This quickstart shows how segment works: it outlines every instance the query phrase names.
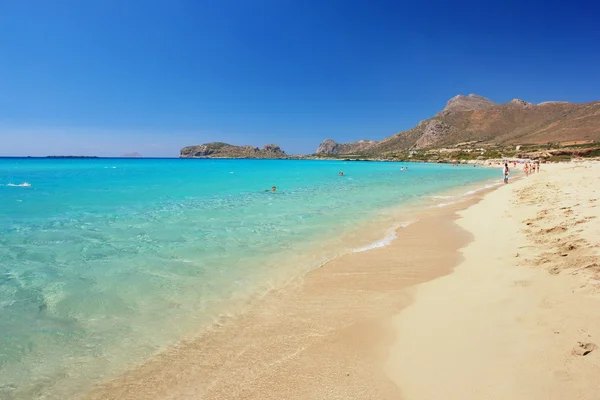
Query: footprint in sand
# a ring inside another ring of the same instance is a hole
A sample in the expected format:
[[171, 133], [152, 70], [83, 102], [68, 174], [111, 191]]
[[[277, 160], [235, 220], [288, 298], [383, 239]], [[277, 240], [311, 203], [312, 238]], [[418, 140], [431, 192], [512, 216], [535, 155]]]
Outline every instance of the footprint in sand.
[[[559, 253], [567, 253], [574, 250], [578, 248], [578, 245], [574, 242], [570, 242], [572, 243], [566, 243], [559, 247]], [[576, 241], [579, 242], [583, 242], [581, 241]]]
[[560, 272], [560, 268], [556, 266], [552, 267], [548, 270], [551, 275], [558, 275]]
[[540, 233], [557, 233], [566, 231], [568, 229], [564, 226], [560, 225], [554, 227], [540, 230]]
[[573, 348], [572, 353], [573, 355], [580, 356], [585, 356], [597, 349], [596, 345], [592, 343], [588, 343], [578, 342], [578, 345]]

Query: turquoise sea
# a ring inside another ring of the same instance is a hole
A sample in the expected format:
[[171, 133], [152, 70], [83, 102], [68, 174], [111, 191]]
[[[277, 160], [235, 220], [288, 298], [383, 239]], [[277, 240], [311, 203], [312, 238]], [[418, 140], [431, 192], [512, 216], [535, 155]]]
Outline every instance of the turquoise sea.
[[[233, 315], [240, 305], [340, 254], [385, 245], [391, 229], [400, 225], [396, 212], [401, 205], [437, 205], [441, 200], [432, 197], [453, 190], [458, 194], [501, 178], [496, 169], [413, 163], [266, 160], [123, 159], [0, 159], [0, 399], [66, 399], [99, 381], [183, 338], [194, 334], [224, 315]], [[377, 221], [380, 231], [369, 227]], [[275, 193], [268, 191], [274, 184], [278, 187]]]

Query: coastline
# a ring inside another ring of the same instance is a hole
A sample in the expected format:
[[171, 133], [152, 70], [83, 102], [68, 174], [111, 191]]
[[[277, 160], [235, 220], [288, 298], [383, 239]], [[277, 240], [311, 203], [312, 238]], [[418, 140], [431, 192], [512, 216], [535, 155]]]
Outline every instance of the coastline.
[[160, 353], [117, 378], [99, 385], [83, 398], [89, 399], [212, 398], [278, 399], [285, 398], [349, 398], [398, 399], [400, 390], [386, 375], [383, 367], [387, 356], [387, 348], [394, 335], [389, 322], [391, 317], [411, 303], [411, 297], [404, 289], [449, 273], [458, 260], [457, 248], [467, 243], [470, 236], [455, 226], [456, 212], [478, 201], [482, 193], [493, 189], [487, 188], [466, 200], [441, 207], [434, 206], [421, 210], [414, 223], [396, 231], [396, 238], [387, 245], [360, 252], [349, 253], [334, 259], [283, 287], [272, 291], [252, 304], [246, 312], [232, 318], [224, 318], [205, 333]]
[[474, 240], [460, 251], [463, 260], [450, 275], [423, 284], [413, 289], [414, 303], [391, 319], [397, 336], [391, 348], [387, 368], [388, 375], [401, 389], [405, 399], [597, 399], [600, 392], [600, 351], [596, 348], [600, 343], [600, 269], [598, 262], [600, 229], [596, 204], [599, 194], [594, 185], [600, 175], [600, 163], [572, 163], [542, 167], [542, 172], [520, 180], [486, 195], [481, 202], [461, 212], [457, 225], [473, 234]]
[[[413, 210], [422, 206], [440, 207], [452, 201], [461, 201], [472, 196], [464, 192], [482, 188], [489, 178], [497, 179], [496, 170], [461, 170], [433, 166], [411, 169], [411, 174], [396, 172], [397, 165], [347, 166], [347, 178], [341, 181], [335, 173], [330, 180], [333, 193], [309, 190], [309, 195], [318, 192], [321, 203], [301, 204], [299, 217], [318, 215], [317, 222], [329, 230], [312, 229], [314, 234], [285, 247], [280, 246], [273, 256], [261, 251], [259, 257], [252, 258], [258, 247], [239, 253], [232, 252], [227, 266], [239, 259], [239, 265], [251, 274], [235, 268], [223, 275], [221, 288], [219, 279], [198, 279], [202, 274], [161, 275], [170, 268], [195, 268], [196, 264], [188, 263], [198, 254], [193, 250], [199, 245], [180, 246], [178, 262], [162, 265], [163, 261], [142, 254], [123, 258], [130, 261], [117, 263], [110, 257], [95, 268], [89, 268], [94, 284], [87, 287], [75, 280], [75, 291], [44, 292], [38, 303], [31, 302], [32, 314], [41, 319], [58, 315], [67, 310], [83, 324], [92, 315], [77, 342], [70, 340], [68, 346], [51, 344], [37, 347], [35, 355], [44, 354], [44, 360], [32, 374], [26, 370], [30, 358], [4, 367], [6, 384], [0, 391], [10, 397], [27, 399], [41, 395], [51, 398], [73, 398], [89, 389], [93, 384], [119, 376], [122, 372], [187, 339], [195, 338], [214, 323], [228, 323], [274, 289], [296, 284], [294, 278], [322, 265], [327, 260], [341, 255], [385, 246], [396, 236], [394, 228], [414, 221]], [[260, 220], [266, 222], [277, 219], [271, 216], [285, 215], [277, 205], [293, 203], [295, 196], [288, 196], [290, 188], [282, 187], [281, 196], [255, 195], [263, 209], [271, 211]], [[197, 230], [187, 217], [177, 217], [177, 213], [167, 226], [162, 226], [157, 237], [178, 237], [182, 235], [198, 240]], [[47, 189], [35, 180], [31, 191], [8, 189], [7, 193], [14, 197], [14, 215], [23, 215], [21, 200]], [[119, 164], [102, 162], [84, 171], [100, 170], [107, 177], [131, 175]], [[82, 222], [91, 222], [83, 218], [64, 228], [64, 233], [79, 232], [84, 234], [74, 243], [89, 243]], [[119, 248], [119, 236], [115, 235], [115, 257], [129, 254], [127, 249]], [[112, 301], [123, 314], [107, 312], [103, 309]], [[269, 231], [286, 233], [287, 224], [273, 225]], [[328, 198], [340, 199], [336, 207], [326, 207]], [[442, 194], [455, 189], [457, 198], [448, 199]], [[228, 178], [246, 179], [227, 173], [236, 169], [222, 169]], [[307, 224], [300, 217], [296, 223], [300, 232]], [[227, 236], [230, 230], [217, 227], [214, 231]], [[81, 276], [76, 263], [72, 263], [75, 278]], [[374, 177], [365, 183], [360, 178], [365, 175]], [[113, 226], [129, 226], [127, 219]], [[149, 219], [142, 222], [147, 224], [153, 220], [153, 213], [148, 213]], [[60, 185], [52, 186], [52, 191], [62, 192]], [[145, 225], [145, 230], [151, 234], [153, 225]], [[309, 164], [296, 163], [297, 168], [306, 168]], [[54, 287], [50, 284], [40, 285], [43, 290]], [[352, 196], [345, 196], [347, 187], [351, 188]], [[87, 190], [85, 185], [75, 185], [81, 191]], [[64, 328], [65, 338], [72, 332]], [[262, 244], [250, 238], [249, 243]], [[207, 278], [218, 274], [214, 273], [203, 276]], [[135, 164], [124, 160], [123, 164]]]
[[[594, 399], [598, 391], [599, 351], [577, 356], [579, 342], [597, 344], [600, 333], [600, 275], [593, 241], [597, 237], [593, 186], [585, 192], [590, 206], [582, 211], [581, 205], [556, 188], [573, 190], [582, 184], [570, 169], [590, 169], [590, 174], [578, 174], [590, 184], [600, 171], [600, 164], [570, 164], [546, 166], [540, 174], [476, 192], [469, 200], [423, 210], [415, 223], [396, 231], [397, 238], [387, 246], [341, 256], [261, 299], [247, 312], [232, 319], [226, 318], [200, 337], [182, 343], [86, 393], [85, 399], [215, 398], [273, 399], [350, 398], [380, 399], [559, 398]], [[551, 252], [558, 238], [573, 242], [574, 258]], [[593, 213], [573, 221], [564, 220], [582, 212]], [[561, 236], [546, 237], [558, 225]], [[578, 269], [569, 269], [574, 259]]]

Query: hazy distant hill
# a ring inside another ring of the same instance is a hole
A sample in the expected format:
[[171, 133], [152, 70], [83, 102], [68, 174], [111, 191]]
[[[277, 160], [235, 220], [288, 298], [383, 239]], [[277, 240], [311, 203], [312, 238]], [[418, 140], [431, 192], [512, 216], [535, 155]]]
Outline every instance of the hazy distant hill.
[[237, 146], [219, 142], [213, 142], [200, 145], [184, 147], [180, 151], [180, 158], [287, 158], [286, 154], [278, 145], [272, 144], [266, 145], [261, 149], [251, 146]]
[[[473, 94], [466, 96], [458, 95], [448, 101], [445, 108], [432, 118], [418, 123], [414, 128], [394, 135], [378, 142], [373, 142], [361, 149], [361, 154], [377, 156], [402, 151], [444, 147], [471, 141], [478, 141], [484, 144], [543, 144], [551, 142], [567, 142], [579, 140], [600, 140], [600, 102], [578, 104], [563, 102], [544, 102], [537, 105], [516, 99], [504, 104], [497, 104], [481, 96]], [[338, 144], [341, 152], [319, 153], [335, 155], [354, 154], [356, 151], [354, 147], [345, 148], [343, 144]]]

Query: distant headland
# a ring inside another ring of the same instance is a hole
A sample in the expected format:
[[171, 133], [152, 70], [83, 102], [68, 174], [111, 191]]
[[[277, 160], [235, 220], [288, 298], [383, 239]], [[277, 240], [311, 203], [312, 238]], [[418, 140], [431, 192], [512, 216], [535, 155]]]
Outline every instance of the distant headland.
[[44, 158], [61, 159], [72, 159], [91, 158], [101, 158], [97, 156], [84, 156], [64, 155], [50, 155], [52, 156], [47, 156]]
[[261, 148], [250, 146], [237, 146], [221, 142], [213, 142], [200, 145], [184, 147], [180, 151], [180, 158], [265, 158], [270, 159], [289, 158], [287, 154], [277, 145], [273, 144], [267, 144]]

